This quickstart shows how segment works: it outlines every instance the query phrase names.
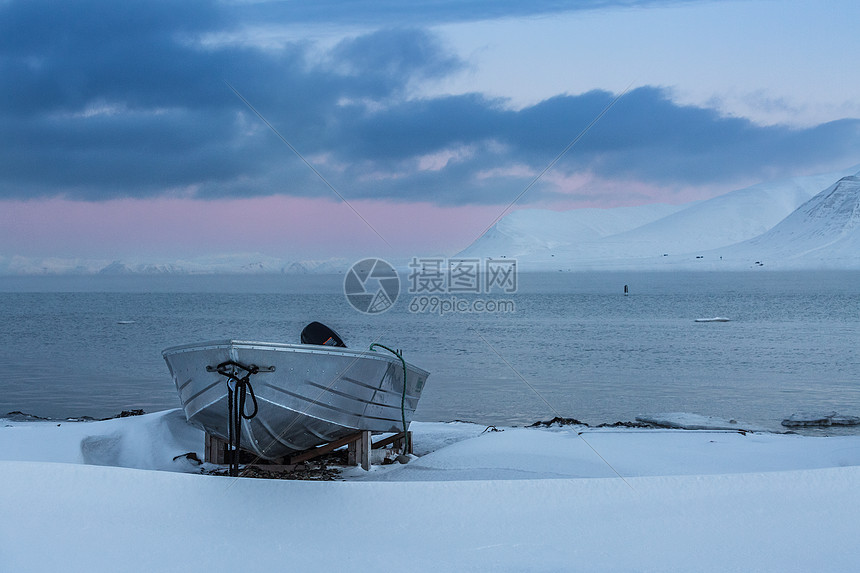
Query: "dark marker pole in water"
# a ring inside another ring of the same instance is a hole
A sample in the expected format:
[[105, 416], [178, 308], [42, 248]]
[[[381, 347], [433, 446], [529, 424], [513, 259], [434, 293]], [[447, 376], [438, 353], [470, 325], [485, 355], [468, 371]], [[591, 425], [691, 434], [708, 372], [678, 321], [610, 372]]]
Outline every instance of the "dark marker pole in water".
[[627, 296], [628, 296], [629, 292], [628, 285], [624, 285], [624, 295]]

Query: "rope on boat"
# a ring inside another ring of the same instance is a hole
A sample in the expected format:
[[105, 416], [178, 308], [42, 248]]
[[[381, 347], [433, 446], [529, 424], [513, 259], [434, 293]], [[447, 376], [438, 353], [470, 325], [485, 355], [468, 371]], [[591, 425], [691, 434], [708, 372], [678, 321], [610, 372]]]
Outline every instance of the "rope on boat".
[[[228, 439], [230, 451], [230, 461], [229, 476], [238, 477], [239, 473], [239, 457], [242, 419], [250, 420], [256, 416], [258, 409], [258, 405], [253, 388], [250, 382], [251, 375], [258, 373], [261, 369], [253, 364], [249, 366], [233, 361], [227, 361], [218, 365], [215, 369], [218, 373], [227, 378], [228, 398]], [[246, 392], [250, 392], [254, 410], [249, 414], [245, 413]], [[244, 370], [246, 374], [240, 377], [240, 370]]]
[[377, 343], [371, 343], [369, 350], [374, 352], [376, 347], [381, 348], [395, 355], [401, 362], [403, 369], [403, 386], [401, 404], [401, 413], [405, 446], [403, 454], [405, 454], [411, 450], [411, 445], [409, 441], [408, 427], [406, 422], [405, 409], [405, 403], [407, 384], [407, 370], [405, 361], [402, 355], [402, 351], [396, 351], [384, 345]]

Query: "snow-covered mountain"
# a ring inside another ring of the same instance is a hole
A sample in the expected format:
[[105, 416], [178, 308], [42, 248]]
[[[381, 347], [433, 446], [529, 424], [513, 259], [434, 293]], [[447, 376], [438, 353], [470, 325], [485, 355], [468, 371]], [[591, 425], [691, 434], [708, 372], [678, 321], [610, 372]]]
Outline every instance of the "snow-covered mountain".
[[778, 268], [860, 268], [860, 176], [846, 176], [812, 198], [767, 232], [750, 240], [715, 251], [714, 255], [722, 257], [722, 260]]
[[643, 256], [665, 252], [674, 253], [711, 249], [743, 241], [765, 232], [791, 213], [806, 201], [845, 173], [831, 174], [792, 178], [780, 181], [760, 184], [728, 193], [711, 199], [693, 204], [678, 212], [623, 234], [616, 235], [611, 241], [615, 244], [626, 242], [632, 246], [628, 253]]
[[[458, 256], [473, 258], [516, 258], [521, 270], [657, 269], [738, 269], [764, 266], [769, 269], [790, 268], [860, 268], [860, 165], [837, 172], [759, 184], [708, 200], [678, 206], [661, 204], [609, 209], [581, 209], [563, 212], [525, 209], [508, 214]], [[356, 261], [339, 258], [320, 260], [283, 259], [255, 253], [245, 253], [176, 260], [96, 260], [0, 256], [0, 275], [69, 274], [340, 273]], [[391, 260], [399, 269], [408, 267], [405, 261]]]
[[652, 204], [642, 206], [605, 209], [597, 208], [586, 208], [560, 212], [548, 210], [526, 209], [513, 212], [504, 217], [458, 256], [469, 257], [516, 257], [550, 251], [586, 242], [591, 242], [641, 226], [686, 208], [687, 205]]
[[[857, 172], [859, 165], [842, 171], [764, 183], [742, 189], [708, 200], [677, 207], [666, 215], [614, 233], [585, 232], [592, 216], [599, 223], [609, 218], [616, 209], [602, 210], [586, 209], [552, 215], [545, 211], [525, 210], [510, 214], [460, 255], [468, 256], [517, 258], [524, 270], [568, 270], [684, 267], [695, 268], [739, 268], [751, 266], [786, 238], [780, 233], [754, 249], [759, 253], [750, 262], [748, 253], [728, 257], [728, 246], [746, 242], [766, 233], [787, 217], [796, 218], [795, 211], [812, 203], [811, 198], [838, 179]], [[773, 254], [772, 260], [815, 248], [834, 251], [826, 256], [820, 251], [817, 258], [799, 258], [796, 267], [826, 258], [830, 267], [855, 266], [851, 261], [860, 257], [860, 250], [852, 251], [848, 240], [828, 246], [805, 235]], [[828, 221], [841, 216], [834, 210], [818, 209], [818, 221]], [[628, 208], [625, 214], [636, 213], [639, 207]], [[643, 220], [656, 212], [642, 212]], [[848, 245], [836, 252], [836, 245]], [[841, 228], [839, 223], [831, 220], [830, 224]], [[842, 208], [847, 209], [850, 198]], [[567, 220], [573, 223], [565, 228]]]

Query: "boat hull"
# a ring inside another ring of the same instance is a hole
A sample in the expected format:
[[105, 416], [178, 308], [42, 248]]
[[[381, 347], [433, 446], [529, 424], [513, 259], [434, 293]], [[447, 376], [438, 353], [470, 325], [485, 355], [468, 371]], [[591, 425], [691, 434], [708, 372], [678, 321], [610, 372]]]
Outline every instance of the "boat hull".
[[[228, 393], [227, 378], [216, 370], [218, 365], [229, 361], [259, 368], [249, 379], [258, 403], [258, 412], [252, 419], [242, 419], [241, 448], [267, 459], [275, 459], [333, 441], [361, 430], [380, 432], [398, 432], [403, 430], [403, 413], [408, 424], [411, 420], [428, 375], [426, 371], [407, 364], [405, 404], [403, 410], [403, 364], [391, 354], [321, 346], [227, 340], [171, 347], [162, 352], [171, 372], [188, 422], [222, 439], [228, 440]], [[248, 394], [245, 411], [250, 413], [253, 408]]]

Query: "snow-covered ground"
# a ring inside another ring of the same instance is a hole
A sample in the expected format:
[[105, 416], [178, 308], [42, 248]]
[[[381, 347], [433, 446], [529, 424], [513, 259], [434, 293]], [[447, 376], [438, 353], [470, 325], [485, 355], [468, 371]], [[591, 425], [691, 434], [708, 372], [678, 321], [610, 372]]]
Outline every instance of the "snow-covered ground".
[[470, 571], [847, 571], [857, 568], [860, 500], [860, 436], [810, 437], [787, 434], [584, 427], [502, 428], [495, 432], [467, 423], [413, 423], [417, 457], [408, 464], [344, 470], [342, 482], [305, 482], [207, 476], [182, 454], [192, 451], [202, 455], [203, 433], [186, 425], [180, 410], [98, 422], [0, 422], [0, 569], [7, 571], [225, 571], [233, 570]]

